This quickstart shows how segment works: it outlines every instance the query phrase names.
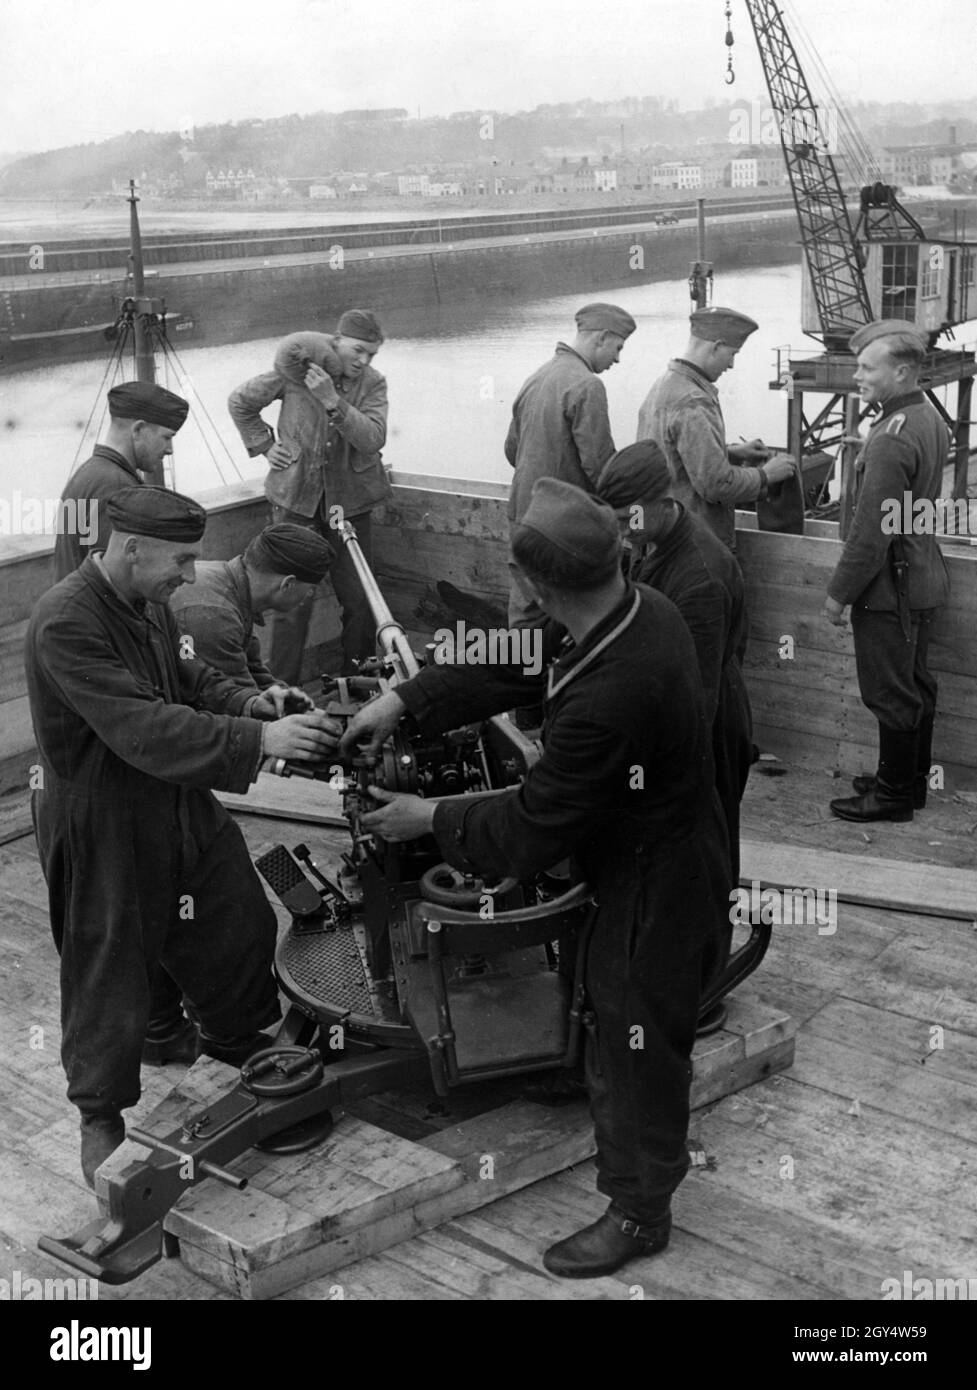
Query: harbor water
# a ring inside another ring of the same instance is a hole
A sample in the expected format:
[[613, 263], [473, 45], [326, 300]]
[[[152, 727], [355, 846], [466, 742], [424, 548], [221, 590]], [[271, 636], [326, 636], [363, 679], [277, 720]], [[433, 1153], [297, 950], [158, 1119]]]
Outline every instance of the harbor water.
[[[388, 380], [390, 407], [385, 463], [394, 472], [507, 482], [512, 473], [502, 453], [513, 400], [525, 378], [551, 355], [557, 340], [572, 341], [574, 310], [588, 298], [617, 302], [633, 313], [639, 328], [625, 346], [620, 363], [605, 374], [613, 436], [619, 447], [634, 441], [640, 403], [671, 357], [682, 353], [688, 329], [689, 298], [685, 282], [672, 280], [641, 285], [618, 284], [584, 296], [542, 298], [516, 305], [467, 304], [419, 313], [413, 336], [389, 339], [375, 363]], [[57, 499], [73, 465], [87, 457], [105, 422], [106, 358], [35, 367], [0, 377], [0, 499], [8, 533], [17, 526], [16, 496]], [[760, 437], [773, 446], [785, 443], [786, 403], [783, 393], [771, 389], [778, 346], [814, 352], [819, 349], [800, 329], [800, 266], [796, 265], [717, 274], [715, 302], [746, 311], [761, 324], [719, 384], [729, 439]], [[159, 381], [191, 399], [194, 412], [175, 440], [175, 486], [196, 496], [244, 478], [260, 478], [266, 469], [262, 459], [249, 460], [225, 408], [228, 393], [247, 377], [270, 368], [278, 337], [226, 345], [180, 349], [180, 368], [159, 363]], [[130, 360], [116, 379], [135, 376]], [[274, 423], [276, 406], [265, 414]]]

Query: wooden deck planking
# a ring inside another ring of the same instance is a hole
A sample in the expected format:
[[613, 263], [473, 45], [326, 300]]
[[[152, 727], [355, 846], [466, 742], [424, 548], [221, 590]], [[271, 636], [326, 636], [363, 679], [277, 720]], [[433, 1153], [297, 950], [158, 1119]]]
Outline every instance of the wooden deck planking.
[[[327, 1298], [339, 1286], [345, 1298], [621, 1299], [638, 1285], [646, 1297], [879, 1298], [881, 1280], [911, 1268], [915, 1276], [968, 1274], [974, 1225], [972, 1145], [977, 1132], [949, 1134], [946, 1123], [965, 1131], [974, 1084], [967, 1077], [977, 1030], [977, 1006], [972, 997], [974, 931], [967, 922], [839, 904], [839, 931], [823, 938], [810, 928], [780, 928], [755, 984], [772, 1007], [793, 1009], [801, 1022], [796, 1068], [697, 1114], [693, 1137], [715, 1163], [711, 1169], [694, 1168], [676, 1196], [676, 1236], [668, 1255], [628, 1266], [618, 1278], [578, 1283], [551, 1280], [538, 1264], [542, 1248], [603, 1211], [588, 1162], [376, 1255], [282, 1295], [286, 1298]], [[32, 1248], [41, 1209], [51, 1232], [64, 1233], [92, 1216], [93, 1204], [77, 1169], [77, 1128], [57, 1059], [57, 967], [46, 919], [45, 893], [30, 837], [0, 847], [0, 873], [15, 890], [16, 911], [3, 914], [3, 944], [22, 964], [0, 978], [0, 1007], [11, 1091], [20, 1079], [30, 1092], [21, 1105], [38, 1119], [58, 1116], [39, 1133], [24, 1133], [23, 1118], [3, 1107], [0, 1182], [9, 1193], [4, 1262], [35, 1276], [63, 1277], [67, 1271]], [[832, 848], [870, 857], [933, 859], [962, 867], [972, 864], [977, 808], [940, 795], [910, 826], [872, 826], [869, 844], [851, 827], [809, 813], [837, 791], [837, 780], [791, 767], [784, 778], [752, 777], [743, 812], [746, 835], [815, 843], [828, 832]], [[165, 1262], [136, 1284], [101, 1292], [111, 1298], [212, 1298], [217, 1290], [177, 1263]], [[253, 853], [304, 837], [323, 868], [342, 836], [249, 816], [241, 822]], [[49, 1031], [44, 1051], [32, 1057], [19, 1043], [36, 1011]], [[709, 1251], [740, 1270], [739, 1285], [724, 1271], [723, 1295], [709, 1279]], [[930, 1024], [946, 1027], [944, 1054], [921, 1061]], [[792, 1153], [799, 1175], [792, 1183], [776, 1176], [779, 1156]], [[143, 1075], [172, 1083], [178, 1071]], [[847, 1114], [853, 1099], [859, 1099], [860, 1116]]]

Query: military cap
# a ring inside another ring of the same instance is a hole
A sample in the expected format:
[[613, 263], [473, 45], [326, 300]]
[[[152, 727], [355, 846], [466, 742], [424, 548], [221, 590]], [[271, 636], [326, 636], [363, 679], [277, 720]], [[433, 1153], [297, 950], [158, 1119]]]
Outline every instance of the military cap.
[[608, 303], [594, 302], [583, 307], [575, 314], [575, 322], [579, 331], [610, 331], [623, 338], [630, 336], [636, 329], [636, 322], [624, 309]]
[[361, 309], [351, 309], [342, 314], [338, 322], [336, 332], [341, 335], [365, 342], [382, 344], [384, 337], [379, 320], [372, 311]]
[[147, 485], [123, 488], [111, 498], [107, 505], [107, 512], [115, 531], [130, 534], [143, 535], [176, 542], [196, 542], [203, 536], [207, 515], [203, 507], [192, 498], [165, 488]]
[[161, 386], [149, 382], [131, 381], [112, 388], [108, 393], [108, 404], [111, 418], [139, 420], [169, 428], [174, 431], [179, 430], [187, 418], [189, 405], [185, 399]]
[[245, 561], [256, 569], [283, 575], [294, 575], [301, 583], [318, 584], [324, 578], [335, 558], [335, 553], [328, 541], [309, 528], [292, 523], [282, 523], [267, 527], [250, 542], [245, 552]]
[[656, 500], [668, 492], [671, 481], [666, 458], [660, 447], [655, 441], [649, 439], [639, 441], [616, 452], [604, 466], [598, 478], [597, 496], [613, 508], [623, 507], [639, 501], [648, 502]]
[[913, 323], [907, 320], [885, 319], [871, 322], [858, 328], [853, 334], [850, 340], [850, 350], [856, 355], [871, 343], [880, 338], [896, 334], [908, 336], [918, 341], [920, 351], [925, 352], [927, 345], [927, 334]]
[[693, 336], [709, 341], [721, 341], [728, 347], [737, 349], [741, 348], [749, 336], [758, 329], [759, 325], [751, 318], [732, 309], [719, 307], [713, 307], [705, 309], [697, 309], [690, 315], [690, 323]]
[[529, 506], [520, 523], [513, 529], [513, 541], [524, 531], [531, 531], [542, 537], [553, 554], [568, 588], [586, 588], [612, 576], [620, 565], [621, 544], [618, 523], [613, 511], [572, 484], [559, 479], [544, 477], [535, 481]]

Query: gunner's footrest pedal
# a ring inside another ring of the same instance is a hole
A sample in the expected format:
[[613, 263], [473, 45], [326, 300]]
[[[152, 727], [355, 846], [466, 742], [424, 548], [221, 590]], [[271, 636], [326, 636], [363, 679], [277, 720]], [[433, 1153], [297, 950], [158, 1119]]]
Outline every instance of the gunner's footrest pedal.
[[326, 911], [320, 894], [287, 848], [280, 843], [255, 861], [256, 868], [288, 911], [299, 920], [299, 927], [312, 927], [315, 922], [325, 916]]

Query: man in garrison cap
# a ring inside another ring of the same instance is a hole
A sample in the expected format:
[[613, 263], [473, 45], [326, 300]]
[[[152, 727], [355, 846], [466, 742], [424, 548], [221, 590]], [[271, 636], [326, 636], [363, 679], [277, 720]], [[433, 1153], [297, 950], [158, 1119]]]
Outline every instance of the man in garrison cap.
[[[675, 604], [692, 637], [711, 730], [716, 785], [725, 816], [730, 848], [729, 889], [739, 887], [739, 811], [753, 757], [751, 710], [740, 662], [747, 635], [744, 580], [735, 557], [702, 520], [669, 495], [670, 476], [666, 459], [658, 445], [648, 439], [622, 449], [608, 461], [598, 482], [598, 497], [616, 511], [631, 558], [628, 568], [632, 581], [652, 586]], [[731, 943], [731, 926], [726, 922], [727, 948]]]
[[202, 561], [195, 564], [196, 582], [175, 592], [171, 604], [184, 641], [189, 639], [195, 655], [250, 691], [271, 691], [291, 709], [313, 707], [305, 692], [278, 679], [263, 660], [254, 626], [263, 626], [266, 613], [287, 613], [311, 605], [318, 586], [328, 573], [336, 553], [327, 540], [306, 527], [285, 523], [266, 527], [241, 554], [227, 561]]
[[695, 309], [690, 318], [690, 334], [683, 356], [670, 361], [664, 374], [653, 385], [639, 411], [638, 440], [653, 439], [665, 453], [671, 477], [671, 494], [692, 513], [700, 517], [731, 550], [735, 550], [735, 506], [765, 497], [769, 486], [788, 478], [796, 469], [789, 455], [772, 456], [759, 439], [750, 444], [728, 445], [716, 382], [735, 362], [736, 354], [759, 325], [745, 314], [726, 308]]
[[[523, 384], [514, 402], [511, 421], [504, 447], [507, 459], [515, 470], [510, 490], [508, 509], [510, 529], [520, 522], [528, 506], [537, 479], [554, 476], [593, 494], [601, 469], [615, 451], [609, 423], [606, 389], [598, 377], [618, 362], [625, 342], [637, 327], [633, 318], [623, 308], [603, 302], [583, 306], [575, 316], [576, 334], [571, 344], [558, 343], [553, 357]], [[523, 587], [516, 567], [511, 567], [509, 621], [513, 626], [531, 624], [539, 615], [539, 609]]]
[[709, 726], [693, 641], [677, 609], [656, 590], [635, 587], [622, 575], [620, 530], [613, 511], [563, 479], [540, 478], [512, 536], [512, 554], [525, 584], [544, 612], [543, 648], [552, 665], [536, 677], [519, 665], [436, 665], [367, 705], [351, 722], [340, 746], [350, 754], [362, 740], [375, 749], [408, 712], [428, 734], [541, 698], [547, 703], [543, 753], [521, 785], [487, 798], [430, 800], [373, 789], [379, 808], [363, 818], [363, 826], [391, 841], [433, 833], [447, 863], [492, 882], [504, 873], [526, 878], [569, 857], [598, 903], [586, 958], [587, 1007], [596, 1017], [587, 1031], [585, 1070], [597, 1140], [597, 1187], [611, 1202], [601, 1219], [545, 1252], [545, 1268], [564, 1277], [596, 1277], [668, 1245], [671, 1195], [689, 1167], [686, 1145], [693, 1046], [701, 989], [718, 971], [729, 908], [729, 870], [725, 831], [714, 792]]
[[879, 411], [855, 462], [857, 497], [851, 528], [828, 588], [823, 615], [835, 626], [844, 626], [849, 604], [860, 696], [878, 722], [879, 755], [876, 775], [854, 778], [855, 796], [833, 800], [829, 807], [837, 817], [852, 821], [909, 821], [926, 803], [938, 685], [926, 657], [934, 622], [949, 593], [949, 578], [933, 525], [918, 526], [913, 505], [920, 500], [931, 503], [939, 496], [949, 457], [949, 435], [945, 424], [919, 388], [918, 380], [927, 345], [925, 334], [904, 320], [879, 320], [856, 331], [849, 346], [858, 359], [854, 379], [864, 405]]
[[[305, 525], [324, 537], [332, 536], [343, 520], [351, 522], [368, 563], [372, 564], [371, 509], [391, 495], [380, 452], [386, 440], [388, 406], [386, 380], [371, 364], [384, 340], [379, 320], [370, 310], [352, 309], [341, 315], [334, 334], [299, 332], [286, 337], [278, 346], [272, 370], [249, 379], [232, 392], [227, 405], [250, 456], [266, 455], [270, 468], [265, 484], [273, 522]], [[342, 611], [343, 671], [349, 675], [357, 662], [376, 653], [375, 624], [347, 550], [340, 544], [329, 575]], [[270, 666], [292, 685], [300, 681], [309, 620], [309, 609], [299, 608], [275, 617], [270, 654]], [[260, 413], [275, 401], [281, 402], [276, 435]]]
[[163, 483], [163, 460], [172, 453], [172, 438], [185, 422], [189, 408], [187, 400], [158, 385], [140, 381], [132, 381], [113, 387], [107, 394], [110, 423], [105, 442], [95, 446], [92, 456], [71, 475], [61, 497], [59, 532], [55, 539], [55, 583], [75, 570], [90, 551], [104, 549], [111, 530], [106, 503], [120, 490], [144, 482]]
[[[37, 602], [28, 627], [24, 664], [40, 766], [32, 807], [39, 854], [48, 887], [52, 932], [61, 958], [62, 1054], [70, 1099], [81, 1112], [82, 1170], [91, 1186], [96, 1168], [124, 1138], [122, 1111], [139, 1101], [141, 1053], [154, 1009], [158, 967], [178, 987], [205, 1054], [239, 1063], [280, 1013], [271, 968], [277, 925], [237, 827], [207, 788], [246, 792], [266, 755], [308, 761], [327, 754], [331, 722], [317, 712], [278, 717], [268, 693], [246, 690], [190, 654], [167, 602], [179, 585], [191, 582], [207, 515], [193, 499], [151, 485], [122, 489], [107, 505], [113, 529], [105, 553], [95, 552]], [[168, 1040], [159, 1030], [152, 1040], [163, 1054], [168, 1041], [185, 1061], [188, 1021], [177, 1005]]]

